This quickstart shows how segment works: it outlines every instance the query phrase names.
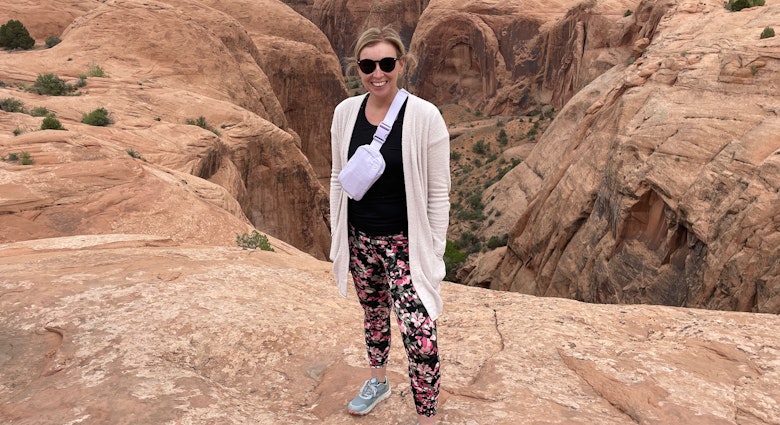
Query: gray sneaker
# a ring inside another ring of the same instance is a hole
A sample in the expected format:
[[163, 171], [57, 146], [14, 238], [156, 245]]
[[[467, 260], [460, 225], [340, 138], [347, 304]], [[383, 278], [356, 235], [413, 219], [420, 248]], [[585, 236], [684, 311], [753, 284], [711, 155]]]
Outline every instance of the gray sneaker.
[[381, 383], [375, 378], [365, 381], [365, 382], [358, 395], [349, 403], [348, 408], [349, 413], [355, 415], [366, 415], [381, 401], [390, 396], [391, 393], [389, 381], [385, 377], [385, 382]]

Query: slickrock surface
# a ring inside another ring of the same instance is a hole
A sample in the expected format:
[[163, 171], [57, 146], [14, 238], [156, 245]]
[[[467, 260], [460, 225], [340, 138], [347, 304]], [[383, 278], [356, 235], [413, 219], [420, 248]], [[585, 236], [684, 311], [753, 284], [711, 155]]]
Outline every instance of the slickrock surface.
[[[394, 394], [366, 419], [348, 416], [345, 406], [365, 378], [361, 314], [355, 296], [339, 297], [327, 264], [283, 245], [275, 253], [223, 247], [187, 246], [154, 236], [117, 234], [37, 240], [0, 245], [0, 422], [10, 424], [415, 424], [403, 350], [396, 332], [389, 369]], [[779, 316], [650, 306], [598, 305], [444, 284], [446, 311], [439, 322], [444, 394], [440, 411], [441, 424], [780, 424], [780, 320]]]
[[[285, 5], [275, 1], [253, 2], [251, 10], [263, 9], [263, 14], [278, 27], [300, 21], [295, 37], [264, 21], [246, 18], [240, 1], [221, 5], [226, 12], [193, 0], [70, 2], [61, 5], [62, 13], [51, 12], [51, 3], [22, 0], [0, 10], [0, 22], [13, 17], [28, 25], [41, 46], [47, 35], [58, 35], [63, 41], [50, 49], [39, 47], [30, 51], [0, 52], [0, 99], [13, 98], [23, 103], [27, 111], [44, 106], [59, 119], [67, 131], [39, 131], [43, 117], [0, 111], [0, 157], [28, 151], [36, 163], [29, 167], [0, 162], [0, 223], [14, 232], [0, 232], [0, 242], [23, 240], [22, 231], [42, 237], [115, 232], [159, 234], [180, 240], [191, 235], [176, 230], [197, 207], [182, 200], [195, 194], [236, 216], [225, 219], [225, 211], [213, 212], [212, 225], [198, 230], [213, 243], [234, 242], [236, 225], [228, 221], [249, 222], [258, 229], [324, 260], [330, 242], [327, 194], [320, 179], [329, 174], [329, 128], [333, 105], [346, 95], [338, 65], [323, 35]], [[87, 76], [85, 85], [73, 96], [45, 96], [24, 91], [41, 74], [52, 73], [70, 84], [77, 84], [79, 76]], [[158, 229], [107, 227], [107, 220], [95, 220], [93, 212], [103, 210], [115, 220], [128, 215], [148, 213]], [[83, 115], [101, 107], [109, 111], [113, 124], [103, 128], [81, 124]], [[144, 186], [151, 175], [166, 175], [167, 187]], [[256, 43], [265, 49], [284, 48], [285, 61], [269, 53], [261, 53]], [[299, 78], [300, 68], [320, 70], [313, 79]], [[35, 221], [38, 215], [58, 215], [56, 220], [40, 220], [34, 225], [22, 226], [18, 223]], [[213, 131], [186, 124], [202, 116]], [[60, 191], [67, 180], [58, 179], [61, 172], [79, 181]], [[160, 196], [165, 209], [142, 206]], [[97, 196], [104, 188], [116, 189], [116, 197]], [[96, 66], [103, 70], [103, 78], [86, 75]], [[82, 198], [89, 194], [91, 207], [81, 208]], [[293, 129], [286, 113], [302, 126]], [[133, 165], [128, 150], [140, 156]], [[208, 182], [196, 182], [192, 175]]]

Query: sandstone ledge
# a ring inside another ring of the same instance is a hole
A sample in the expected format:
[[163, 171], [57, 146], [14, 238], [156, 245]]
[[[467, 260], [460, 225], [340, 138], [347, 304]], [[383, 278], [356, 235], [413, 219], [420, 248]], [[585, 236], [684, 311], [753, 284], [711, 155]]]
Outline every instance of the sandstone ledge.
[[[11, 424], [206, 424], [350, 423], [414, 424], [414, 415], [400, 342], [395, 344], [389, 368], [395, 394], [366, 419], [349, 417], [344, 406], [364, 377], [360, 311], [353, 294], [346, 300], [337, 295], [329, 264], [295, 252], [263, 252], [224, 247], [182, 246], [151, 236], [103, 235], [32, 241], [0, 245], [0, 422]], [[780, 424], [780, 359], [779, 316], [651, 306], [597, 305], [444, 284], [446, 311], [439, 323], [444, 375], [441, 414], [443, 424]]]

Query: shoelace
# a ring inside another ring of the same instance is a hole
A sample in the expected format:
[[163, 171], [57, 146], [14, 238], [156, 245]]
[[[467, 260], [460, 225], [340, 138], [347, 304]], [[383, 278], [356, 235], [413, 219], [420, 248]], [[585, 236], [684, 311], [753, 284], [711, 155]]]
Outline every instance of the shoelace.
[[382, 384], [377, 381], [375, 385], [370, 379], [364, 385], [360, 393], [360, 397], [364, 399], [369, 399], [374, 398], [377, 394], [379, 386]]

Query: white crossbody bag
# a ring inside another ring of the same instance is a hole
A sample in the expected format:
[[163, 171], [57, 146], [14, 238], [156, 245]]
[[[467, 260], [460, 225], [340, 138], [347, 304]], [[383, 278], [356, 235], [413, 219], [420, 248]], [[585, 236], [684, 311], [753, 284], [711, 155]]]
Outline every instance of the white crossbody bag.
[[359, 201], [384, 172], [385, 168], [385, 162], [380, 150], [389, 135], [398, 113], [409, 94], [405, 89], [400, 89], [396, 95], [386, 115], [377, 128], [371, 143], [359, 146], [356, 151], [339, 174], [338, 178], [344, 190], [350, 198]]

